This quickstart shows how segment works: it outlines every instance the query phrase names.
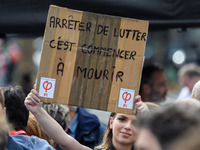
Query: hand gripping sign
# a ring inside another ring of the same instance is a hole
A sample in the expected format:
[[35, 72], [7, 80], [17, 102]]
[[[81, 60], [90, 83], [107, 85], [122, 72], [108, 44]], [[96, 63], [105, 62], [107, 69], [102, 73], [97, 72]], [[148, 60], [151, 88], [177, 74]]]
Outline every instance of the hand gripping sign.
[[41, 81], [39, 92], [40, 95], [38, 95], [42, 97], [53, 98], [54, 94], [55, 82], [57, 80], [49, 78], [43, 78], [42, 76], [40, 83]]
[[119, 99], [118, 107], [132, 109], [133, 107], [134, 95], [135, 91], [134, 90], [126, 89], [121, 88], [120, 90], [120, 94]]

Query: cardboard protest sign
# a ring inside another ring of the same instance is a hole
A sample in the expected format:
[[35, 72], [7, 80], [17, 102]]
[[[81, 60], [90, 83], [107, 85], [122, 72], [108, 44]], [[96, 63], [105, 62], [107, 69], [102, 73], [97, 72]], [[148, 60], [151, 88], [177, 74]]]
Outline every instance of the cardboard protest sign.
[[134, 96], [138, 95], [141, 74], [144, 57], [144, 52], [147, 38], [148, 26], [148, 21], [145, 21], [105, 15], [86, 12], [63, 8], [51, 5], [49, 10], [44, 37], [41, 57], [38, 75], [37, 76], [37, 92], [38, 90], [42, 101], [46, 102], [59, 103], [109, 111], [112, 112], [119, 112], [129, 114], [133, 114], [133, 106]]

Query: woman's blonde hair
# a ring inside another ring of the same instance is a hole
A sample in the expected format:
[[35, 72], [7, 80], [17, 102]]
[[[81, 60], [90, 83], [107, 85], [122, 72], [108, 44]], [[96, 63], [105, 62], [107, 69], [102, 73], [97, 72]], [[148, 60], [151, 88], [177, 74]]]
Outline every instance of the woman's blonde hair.
[[[107, 126], [107, 128], [103, 137], [102, 142], [99, 146], [95, 147], [95, 149], [93, 150], [105, 150], [109, 149], [110, 150], [114, 150], [114, 148], [112, 144], [112, 140], [113, 134], [112, 133], [112, 129], [110, 129], [110, 119]], [[111, 113], [110, 118], [111, 116], [114, 120], [114, 118], [116, 115], [116, 113]]]

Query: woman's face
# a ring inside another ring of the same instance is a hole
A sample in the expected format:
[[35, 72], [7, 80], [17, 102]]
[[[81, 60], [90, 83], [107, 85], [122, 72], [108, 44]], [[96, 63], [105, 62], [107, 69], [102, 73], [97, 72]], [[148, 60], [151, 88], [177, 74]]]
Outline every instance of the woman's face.
[[112, 129], [113, 135], [113, 140], [112, 138], [113, 145], [123, 144], [127, 144], [133, 145], [133, 143], [135, 140], [137, 135], [136, 130], [133, 124], [136, 119], [136, 116], [132, 115], [128, 115], [117, 113], [114, 119], [111, 116], [110, 121], [110, 129]]

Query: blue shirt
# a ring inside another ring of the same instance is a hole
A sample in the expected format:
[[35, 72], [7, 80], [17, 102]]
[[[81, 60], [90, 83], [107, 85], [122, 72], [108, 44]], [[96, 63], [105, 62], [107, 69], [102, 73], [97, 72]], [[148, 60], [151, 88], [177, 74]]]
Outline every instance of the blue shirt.
[[91, 148], [92, 149], [101, 142], [101, 139], [104, 132], [106, 128], [106, 125], [100, 122], [97, 116], [94, 115], [87, 112], [84, 108], [78, 107], [77, 112], [74, 118], [69, 126], [67, 133], [76, 139], [81, 144]]
[[68, 129], [67, 133], [71, 136], [75, 138], [76, 134], [76, 129], [78, 125], [78, 113], [76, 113], [76, 114], [69, 126]]
[[23, 150], [22, 146], [21, 148], [20, 145], [17, 143], [16, 143], [12, 137], [8, 135], [8, 141], [7, 146], [7, 150]]
[[[54, 150], [54, 148], [45, 140], [35, 136], [32, 136], [28, 137], [30, 136], [20, 135], [13, 135], [11, 136], [16, 143], [18, 143], [23, 150]], [[13, 150], [15, 150], [14, 148]]]

